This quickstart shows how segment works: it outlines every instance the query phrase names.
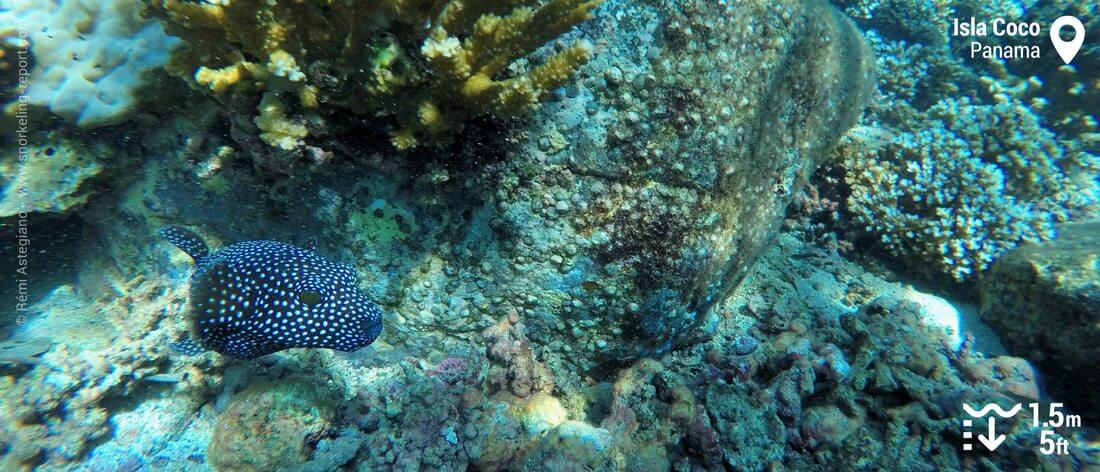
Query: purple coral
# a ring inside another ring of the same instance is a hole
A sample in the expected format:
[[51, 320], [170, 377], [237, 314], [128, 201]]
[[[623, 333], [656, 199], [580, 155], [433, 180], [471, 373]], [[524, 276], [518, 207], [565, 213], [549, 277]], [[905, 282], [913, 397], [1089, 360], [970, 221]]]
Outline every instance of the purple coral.
[[466, 359], [457, 357], [451, 357], [443, 360], [428, 373], [451, 386], [468, 384], [475, 380], [476, 376], [476, 366], [472, 366]]

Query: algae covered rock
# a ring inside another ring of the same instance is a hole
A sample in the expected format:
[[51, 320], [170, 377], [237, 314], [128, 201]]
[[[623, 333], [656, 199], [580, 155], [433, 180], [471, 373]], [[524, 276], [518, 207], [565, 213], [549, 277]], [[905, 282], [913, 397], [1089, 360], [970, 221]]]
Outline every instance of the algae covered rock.
[[207, 451], [207, 460], [218, 471], [232, 471], [274, 470], [302, 463], [309, 459], [312, 447], [332, 426], [334, 415], [334, 403], [322, 388], [307, 379], [284, 379], [279, 381], [263, 382], [252, 386], [237, 395], [224, 412], [220, 414]]
[[611, 439], [609, 432], [581, 422], [570, 421], [561, 424], [549, 432], [538, 441], [531, 452], [527, 456], [522, 470], [539, 471], [600, 470], [616, 470], [610, 453]]
[[833, 8], [819, 2], [741, 2], [731, 9], [713, 1], [608, 4], [608, 16], [626, 15], [631, 27], [601, 22], [590, 35], [605, 47], [589, 64], [600, 72], [581, 81], [583, 88], [544, 108], [505, 175], [494, 179], [498, 237], [517, 241], [515, 252], [504, 256], [518, 261], [504, 278], [520, 293], [538, 293], [526, 321], [535, 343], [569, 345], [571, 359], [584, 365], [622, 363], [665, 352], [712, 328], [715, 302], [731, 293], [759, 252], [774, 235], [791, 198], [859, 114], [865, 102], [873, 60], [854, 26]]
[[63, 136], [59, 133], [50, 133], [40, 138], [36, 137], [32, 143], [17, 154], [13, 148], [0, 162], [0, 217], [10, 217], [21, 212], [62, 213], [86, 203], [94, 187], [89, 183], [104, 170], [104, 164], [113, 151], [106, 143], [88, 142]]
[[1048, 379], [1054, 397], [1066, 400], [1068, 405], [1096, 418], [1100, 417], [1100, 401], [1093, 387], [1100, 379], [1096, 366], [1100, 364], [1100, 272], [1097, 267], [1100, 254], [1100, 222], [1093, 221], [1065, 225], [1056, 239], [1045, 243], [1024, 245], [1001, 258], [991, 269], [981, 284], [982, 316], [1002, 337], [1003, 341], [1010, 350], [1037, 363]]

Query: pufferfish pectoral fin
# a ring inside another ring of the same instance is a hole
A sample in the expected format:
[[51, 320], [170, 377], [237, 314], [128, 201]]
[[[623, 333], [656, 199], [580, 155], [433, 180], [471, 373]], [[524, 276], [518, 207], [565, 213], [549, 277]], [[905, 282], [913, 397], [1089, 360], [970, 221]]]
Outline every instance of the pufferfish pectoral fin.
[[182, 340], [175, 342], [169, 344], [169, 348], [172, 353], [184, 356], [192, 356], [199, 355], [207, 351], [204, 347], [190, 337], [187, 337]]
[[203, 239], [198, 235], [192, 231], [176, 226], [167, 226], [160, 229], [158, 233], [168, 241], [188, 254], [196, 261], [209, 254], [209, 250]]

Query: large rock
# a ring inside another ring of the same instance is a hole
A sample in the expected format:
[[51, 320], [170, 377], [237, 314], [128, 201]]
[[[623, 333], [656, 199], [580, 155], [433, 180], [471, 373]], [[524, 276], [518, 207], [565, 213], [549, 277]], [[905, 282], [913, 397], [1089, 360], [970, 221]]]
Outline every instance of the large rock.
[[1036, 362], [1049, 381], [1048, 387], [1056, 399], [1065, 400], [1070, 407], [1094, 418], [1100, 418], [1100, 397], [1096, 396], [1095, 387], [1100, 380], [1100, 304], [1100, 273], [1097, 266], [1100, 253], [1100, 220], [1066, 225], [1056, 239], [1045, 243], [1024, 245], [1000, 258], [984, 278], [981, 288], [982, 316], [1003, 338], [1004, 343], [1015, 354]]
[[[546, 301], [527, 310], [531, 340], [571, 346], [573, 359], [625, 362], [663, 352], [692, 338], [700, 327], [708, 328], [717, 316], [711, 309], [736, 286], [762, 247], [773, 237], [789, 200], [860, 113], [870, 85], [873, 60], [852, 23], [820, 1], [737, 2], [735, 7], [708, 0], [680, 2], [622, 2], [598, 13], [593, 39], [599, 45], [591, 76], [583, 80], [576, 96], [548, 106], [514, 162], [521, 179], [501, 181], [495, 192], [500, 233], [519, 241], [516, 256], [534, 255], [503, 280]], [[566, 261], [556, 270], [556, 254]], [[526, 176], [522, 170], [534, 166], [538, 169]]]
[[[872, 56], [850, 22], [822, 1], [748, 1], [729, 6], [709, 0], [635, 2], [611, 0], [577, 33], [594, 43], [595, 56], [569, 87], [555, 93], [535, 115], [496, 132], [469, 122], [467, 135], [451, 148], [400, 154], [386, 140], [318, 133], [311, 162], [285, 162], [294, 171], [274, 182], [260, 180], [242, 163], [248, 152], [217, 152], [220, 142], [242, 150], [248, 146], [212, 134], [193, 156], [152, 161], [119, 202], [104, 202], [101, 214], [115, 221], [120, 208], [134, 226], [110, 226], [112, 253], [139, 263], [166, 255], [144, 250], [158, 223], [190, 224], [212, 241], [269, 238], [304, 245], [316, 243], [320, 251], [357, 267], [362, 281], [388, 312], [382, 340], [428, 357], [484, 340], [479, 333], [506, 317], [517, 316], [536, 355], [557, 373], [614, 366], [663, 352], [706, 335], [720, 315], [712, 308], [734, 288], [760, 251], [774, 235], [790, 199], [860, 113], [871, 85]], [[182, 264], [172, 274], [190, 270]]]

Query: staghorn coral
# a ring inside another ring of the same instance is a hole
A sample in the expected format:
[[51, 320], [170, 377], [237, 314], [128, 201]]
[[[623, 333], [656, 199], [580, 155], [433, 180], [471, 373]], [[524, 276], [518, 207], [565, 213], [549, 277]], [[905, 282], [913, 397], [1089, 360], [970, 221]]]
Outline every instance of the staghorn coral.
[[394, 145], [405, 150], [419, 145], [446, 143], [468, 118], [486, 114], [509, 118], [534, 109], [545, 91], [562, 85], [592, 56], [592, 46], [581, 40], [549, 56], [544, 63], [520, 72], [509, 67], [586, 19], [601, 0], [559, 0], [537, 1], [417, 0], [310, 2], [239, 0], [224, 5], [176, 0], [149, 0], [150, 11], [164, 20], [169, 32], [184, 39], [189, 47], [174, 58], [171, 68], [197, 87], [221, 98], [259, 93], [263, 96], [256, 122], [267, 144], [289, 150], [300, 147], [307, 132], [304, 122], [287, 116], [284, 103], [295, 97], [299, 109], [330, 115], [347, 111], [394, 116], [398, 124], [390, 133]]

